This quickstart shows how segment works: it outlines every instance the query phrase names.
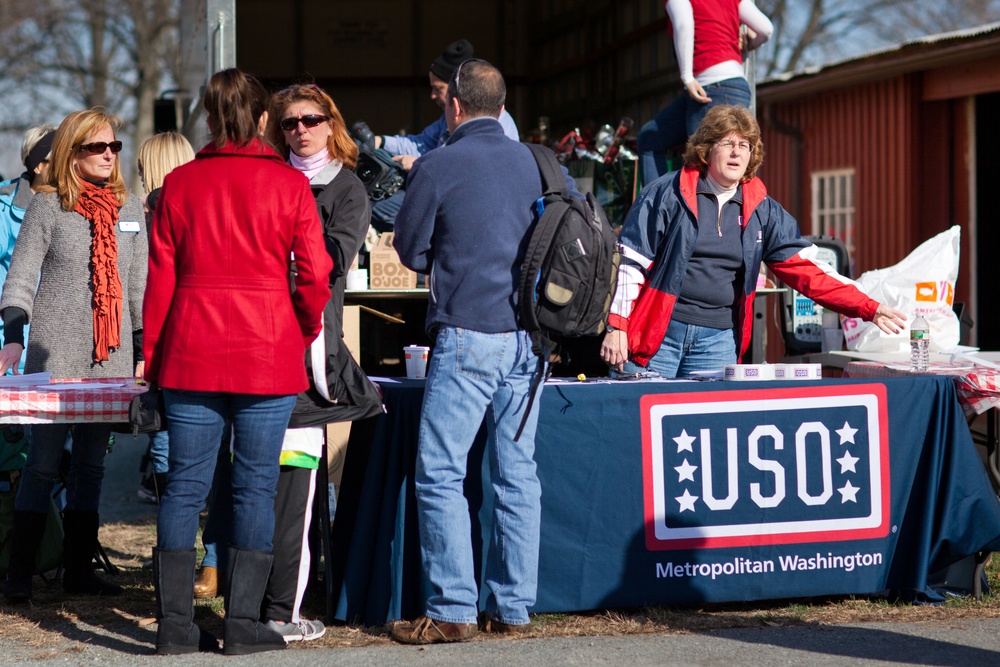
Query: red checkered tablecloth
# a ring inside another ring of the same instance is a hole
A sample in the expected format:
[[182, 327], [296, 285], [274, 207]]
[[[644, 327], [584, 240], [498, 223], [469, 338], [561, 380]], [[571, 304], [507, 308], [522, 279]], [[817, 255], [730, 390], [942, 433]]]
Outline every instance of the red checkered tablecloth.
[[[954, 379], [960, 403], [967, 417], [977, 414], [981, 414], [992, 408], [1000, 407], [1000, 372], [980, 366], [972, 367], [966, 366], [956, 366], [947, 362], [932, 362], [929, 366], [927, 373], [949, 375]], [[843, 376], [859, 378], [906, 376], [913, 373], [909, 370], [894, 368], [881, 362], [865, 361], [851, 361], [844, 369]]]
[[146, 391], [146, 385], [138, 385], [135, 378], [75, 378], [71, 379], [52, 379], [50, 385], [82, 384], [100, 384], [106, 387], [90, 387], [79, 389], [47, 389], [45, 384], [11, 388], [0, 387], [0, 423], [38, 424], [43, 423], [85, 423], [89, 422], [128, 423], [128, 407], [133, 397]]

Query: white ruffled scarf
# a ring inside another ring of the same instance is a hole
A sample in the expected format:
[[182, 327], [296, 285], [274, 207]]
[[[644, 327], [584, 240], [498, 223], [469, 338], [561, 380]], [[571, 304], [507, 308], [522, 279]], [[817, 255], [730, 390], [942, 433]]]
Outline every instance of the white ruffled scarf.
[[330, 155], [328, 149], [324, 147], [320, 152], [308, 157], [302, 157], [290, 151], [289, 156], [289, 164], [304, 173], [306, 177], [310, 180], [333, 160]]

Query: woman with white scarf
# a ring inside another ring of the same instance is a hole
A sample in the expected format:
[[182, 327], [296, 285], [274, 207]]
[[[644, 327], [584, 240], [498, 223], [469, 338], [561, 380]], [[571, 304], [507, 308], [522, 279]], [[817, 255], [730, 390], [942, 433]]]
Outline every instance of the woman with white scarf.
[[[274, 564], [264, 601], [263, 621], [290, 641], [318, 639], [326, 630], [320, 621], [301, 618], [299, 611], [308, 575], [309, 555], [307, 535], [310, 521], [318, 467], [327, 463], [323, 458], [323, 423], [359, 418], [381, 410], [378, 394], [353, 361], [342, 342], [345, 276], [362, 245], [370, 220], [370, 203], [362, 182], [353, 172], [359, 149], [345, 128], [343, 118], [333, 100], [316, 85], [296, 85], [276, 93], [270, 100], [267, 139], [280, 153], [309, 179], [319, 210], [326, 247], [335, 264], [330, 276], [331, 299], [324, 310], [324, 331], [313, 345], [309, 361], [310, 390], [300, 395], [284, 442], [275, 507]], [[336, 406], [341, 407], [332, 414], [323, 408]], [[317, 354], [316, 347], [324, 342], [326, 349]]]

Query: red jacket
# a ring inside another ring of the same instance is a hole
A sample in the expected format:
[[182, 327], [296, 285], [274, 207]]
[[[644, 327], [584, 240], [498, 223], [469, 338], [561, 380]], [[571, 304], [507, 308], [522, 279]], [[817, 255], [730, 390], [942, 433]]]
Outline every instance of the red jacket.
[[[331, 295], [328, 284], [333, 262], [326, 251], [315, 201], [306, 178], [258, 140], [245, 147], [203, 148], [192, 162], [175, 169], [165, 179], [151, 227], [148, 276], [143, 309], [144, 327], [145, 378], [166, 388], [259, 395], [291, 395], [308, 388], [304, 351], [320, 331], [323, 307]], [[294, 293], [289, 284], [290, 259], [293, 253], [297, 270]]]

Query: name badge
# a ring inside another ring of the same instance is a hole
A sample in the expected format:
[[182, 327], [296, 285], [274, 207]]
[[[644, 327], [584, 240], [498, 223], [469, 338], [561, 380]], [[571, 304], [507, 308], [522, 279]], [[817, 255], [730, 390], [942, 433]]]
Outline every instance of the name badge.
[[129, 220], [119, 220], [119, 230], [122, 232], [138, 232], [141, 230], [139, 221]]

